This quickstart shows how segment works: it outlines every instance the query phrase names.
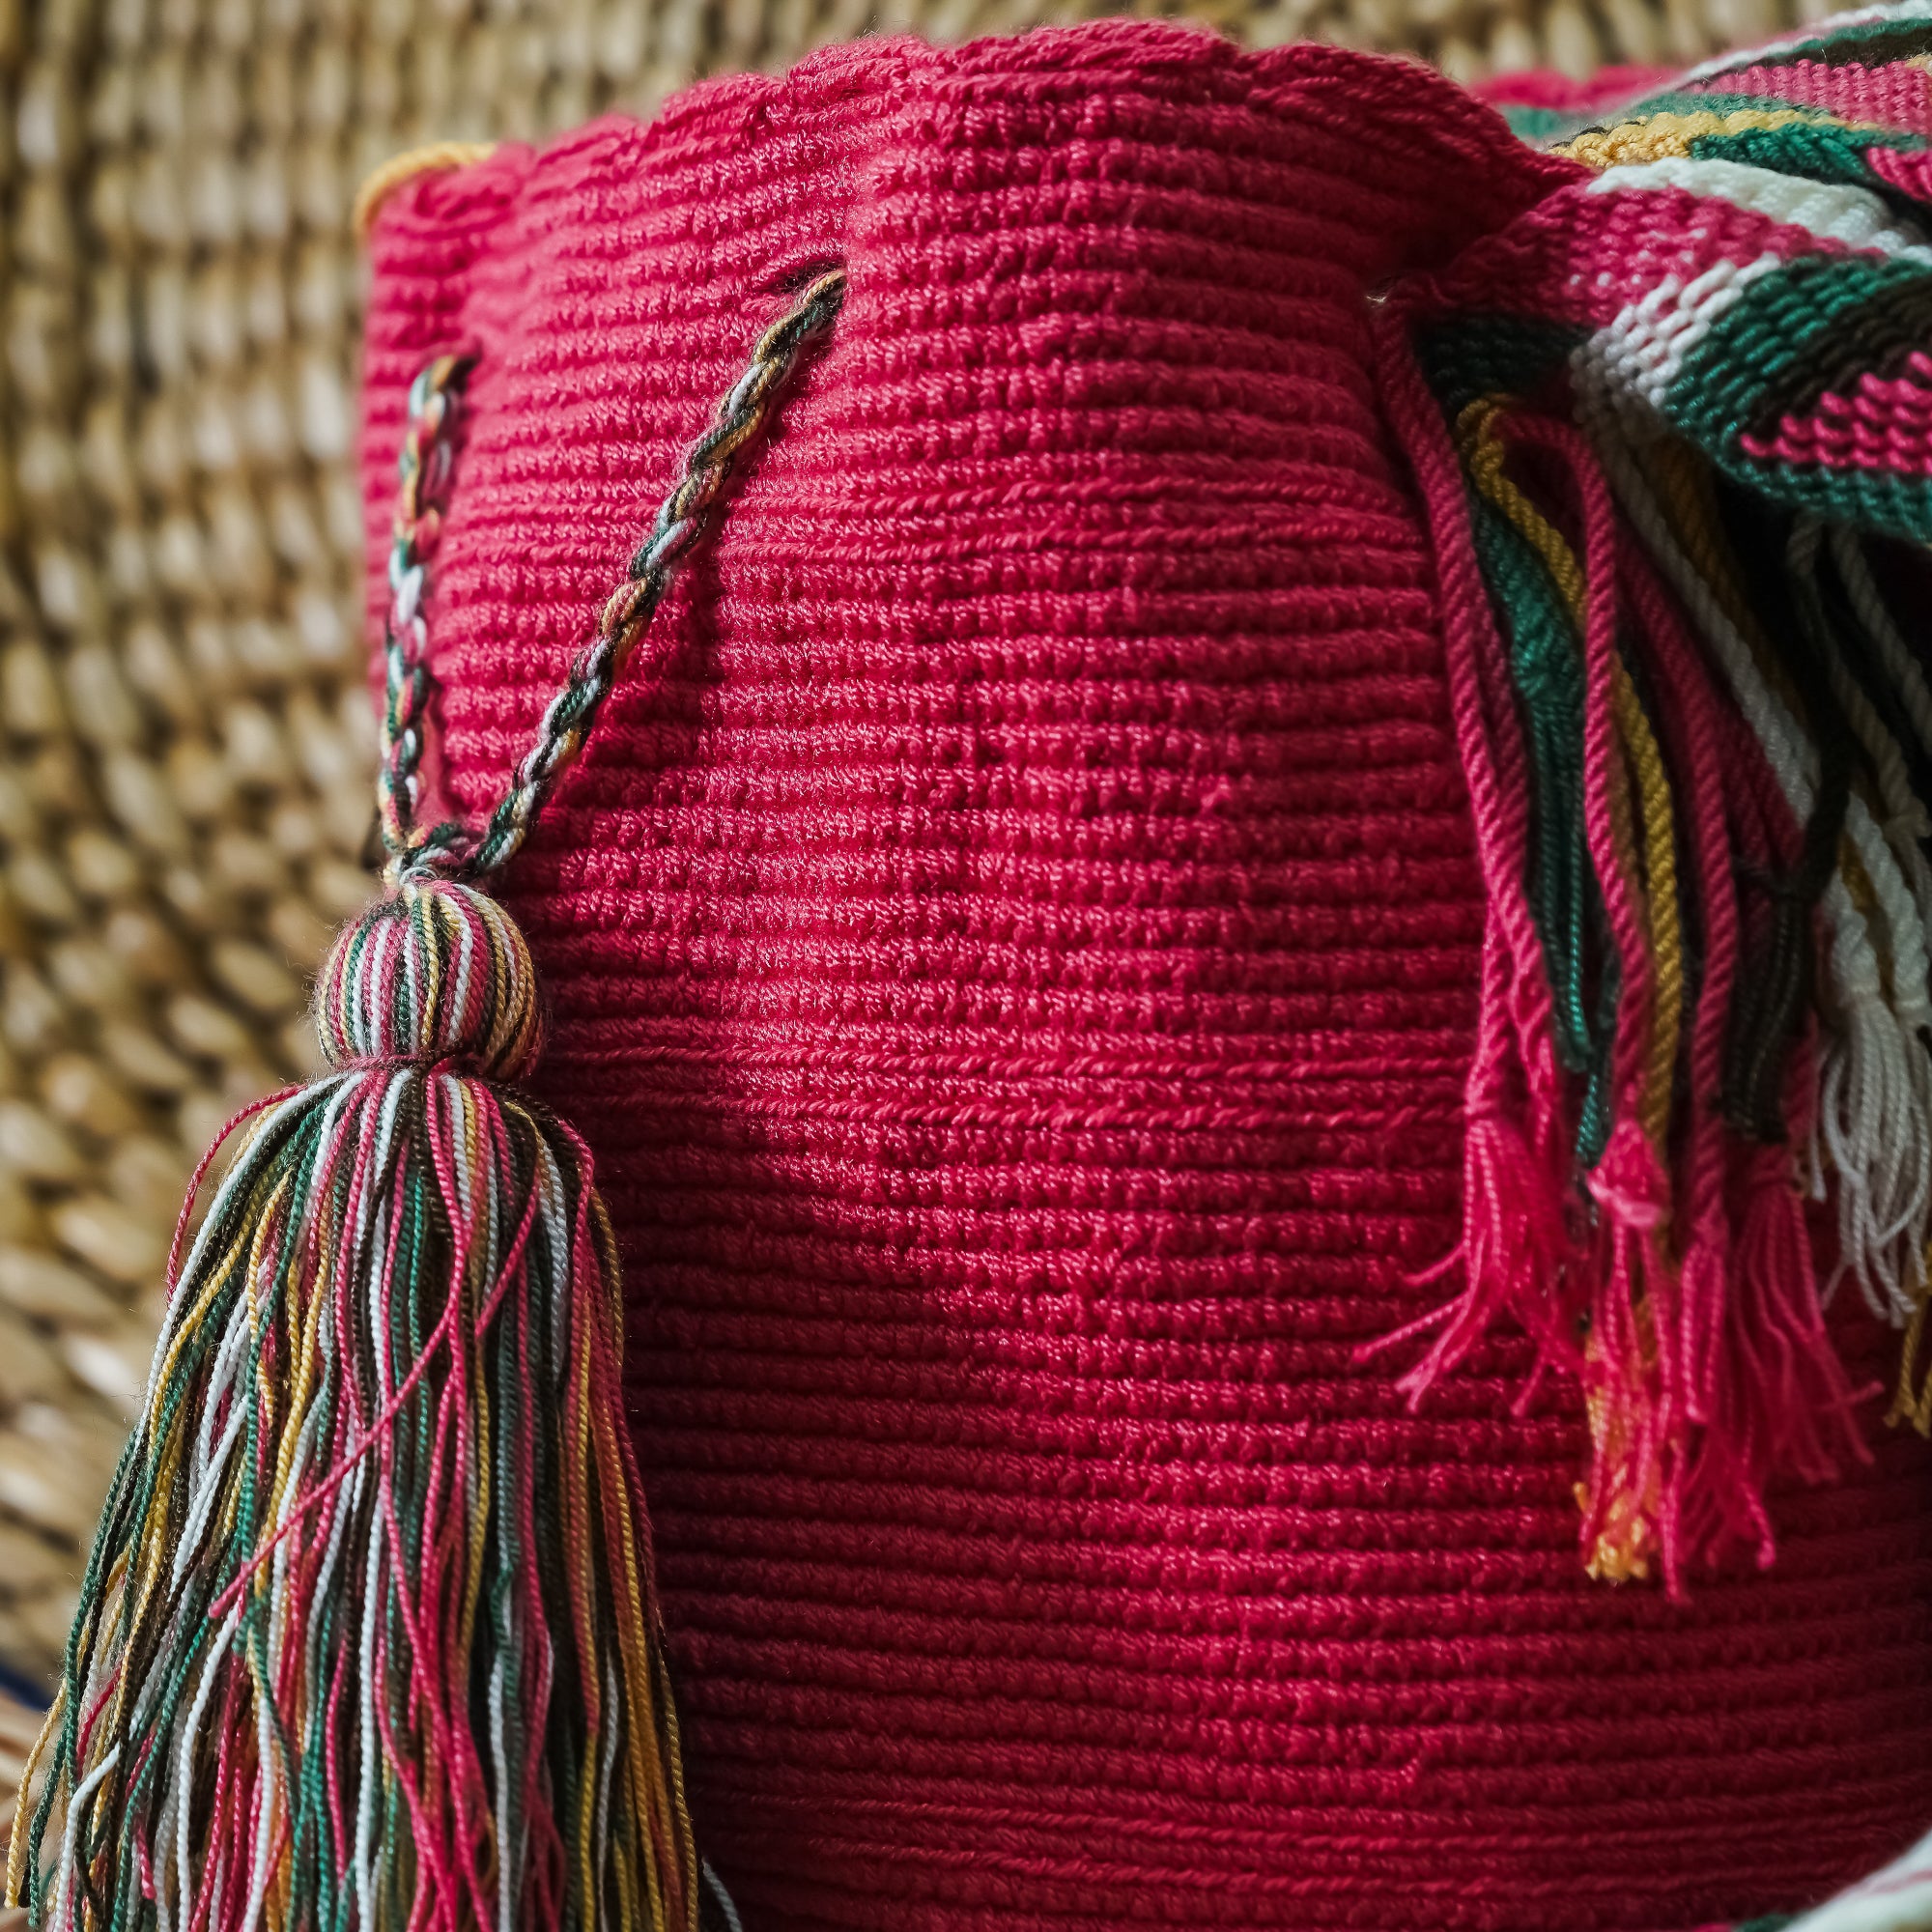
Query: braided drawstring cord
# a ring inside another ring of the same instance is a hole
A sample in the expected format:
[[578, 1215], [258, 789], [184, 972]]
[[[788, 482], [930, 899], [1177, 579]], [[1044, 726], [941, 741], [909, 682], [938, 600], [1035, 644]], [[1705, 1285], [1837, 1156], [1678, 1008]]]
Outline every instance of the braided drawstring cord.
[[841, 269], [819, 274], [755, 343], [744, 373], [719, 405], [714, 425], [689, 451], [685, 475], [660, 506], [648, 534], [600, 614], [592, 640], [580, 652], [486, 825], [474, 835], [449, 820], [420, 827], [416, 821], [432, 679], [426, 667], [427, 634], [422, 609], [427, 560], [440, 535], [440, 503], [452, 474], [454, 426], [474, 358], [447, 355], [427, 366], [411, 391], [389, 571], [392, 598], [385, 630], [386, 691], [379, 793], [380, 820], [391, 883], [410, 873], [471, 882], [498, 869], [517, 852], [548, 795], [575, 761], [679, 566], [691, 554], [730, 483], [738, 458], [766, 429], [788, 377], [803, 353], [833, 327], [843, 301], [847, 280]]

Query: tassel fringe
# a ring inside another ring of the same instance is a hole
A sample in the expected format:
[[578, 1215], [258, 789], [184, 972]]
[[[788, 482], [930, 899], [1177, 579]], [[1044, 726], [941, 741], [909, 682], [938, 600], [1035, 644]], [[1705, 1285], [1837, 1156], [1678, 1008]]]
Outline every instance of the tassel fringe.
[[[86, 1584], [40, 1804], [12, 1849], [10, 1889], [67, 1790], [53, 1889], [31, 1865], [24, 1891], [41, 1923], [109, 1924], [115, 1900], [146, 1900], [156, 1928], [256, 1924], [296, 1898], [315, 1925], [688, 1923], [696, 1870], [673, 1715], [621, 1419], [621, 1314], [611, 1239], [581, 1141], [499, 1083], [532, 1063], [539, 1037], [528, 954], [495, 905], [458, 885], [411, 885], [341, 941], [321, 983], [325, 1041], [344, 1070], [280, 1099], [255, 1121], [177, 1275], [142, 1422], [117, 1477]], [[359, 1064], [355, 1048], [429, 986], [415, 1064]]]

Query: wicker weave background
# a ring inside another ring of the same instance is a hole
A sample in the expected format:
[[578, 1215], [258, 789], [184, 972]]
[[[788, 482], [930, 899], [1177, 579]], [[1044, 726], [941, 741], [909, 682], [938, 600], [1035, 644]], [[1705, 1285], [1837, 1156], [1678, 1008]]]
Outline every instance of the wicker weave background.
[[[708, 70], [785, 66], [817, 43], [884, 28], [952, 38], [1094, 12], [1068, 0], [0, 0], [0, 1662], [44, 1682], [65, 1639], [82, 1550], [148, 1357], [159, 1273], [185, 1179], [234, 1106], [310, 1064], [303, 985], [332, 927], [364, 898], [370, 738], [357, 641], [358, 506], [350, 469], [359, 276], [347, 213], [362, 173], [400, 150], [438, 137], [535, 136], [614, 104], [646, 115], [667, 91]], [[1310, 36], [1419, 51], [1465, 77], [1495, 68], [1683, 59], [1782, 22], [1788, 0], [1189, 0], [1188, 10], [1258, 43]]]

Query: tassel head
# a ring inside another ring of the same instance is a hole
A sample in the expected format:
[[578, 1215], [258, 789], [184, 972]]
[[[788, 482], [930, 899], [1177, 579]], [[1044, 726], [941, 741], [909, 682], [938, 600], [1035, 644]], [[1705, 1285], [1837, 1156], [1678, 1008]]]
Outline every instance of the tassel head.
[[515, 1083], [531, 1073], [542, 1052], [546, 1028], [534, 969], [526, 940], [512, 919], [489, 896], [457, 881], [407, 873], [393, 894], [373, 905], [339, 936], [318, 980], [313, 1012], [322, 1050], [328, 1065], [341, 1068], [381, 1062], [452, 1065], [491, 1080]]

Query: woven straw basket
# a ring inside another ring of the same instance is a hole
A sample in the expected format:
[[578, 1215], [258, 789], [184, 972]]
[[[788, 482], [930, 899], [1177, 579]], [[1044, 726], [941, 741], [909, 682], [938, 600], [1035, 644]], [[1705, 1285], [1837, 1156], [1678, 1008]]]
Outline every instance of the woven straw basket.
[[[647, 116], [666, 92], [707, 71], [788, 65], [816, 43], [881, 28], [957, 38], [1100, 11], [1075, 0], [0, 0], [0, 1665], [27, 1690], [48, 1679], [66, 1636], [86, 1541], [145, 1368], [169, 1235], [192, 1162], [234, 1107], [311, 1065], [304, 985], [333, 927], [365, 899], [371, 741], [358, 639], [360, 508], [351, 469], [359, 277], [349, 215], [358, 179], [399, 151], [438, 138], [532, 137], [613, 106]], [[1182, 0], [1182, 8], [1257, 43], [1307, 37], [1419, 52], [1461, 77], [1539, 64], [1581, 74], [1603, 62], [1684, 61], [1788, 19], [1788, 0]], [[12, 1786], [24, 1740], [0, 1707], [0, 1793]]]

